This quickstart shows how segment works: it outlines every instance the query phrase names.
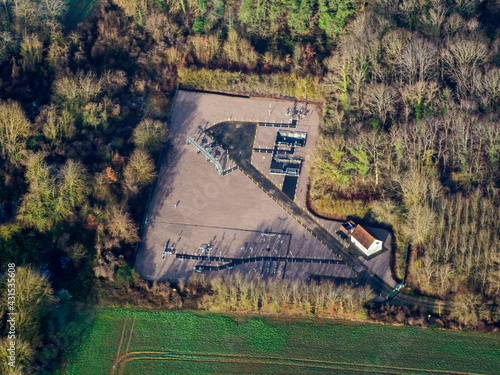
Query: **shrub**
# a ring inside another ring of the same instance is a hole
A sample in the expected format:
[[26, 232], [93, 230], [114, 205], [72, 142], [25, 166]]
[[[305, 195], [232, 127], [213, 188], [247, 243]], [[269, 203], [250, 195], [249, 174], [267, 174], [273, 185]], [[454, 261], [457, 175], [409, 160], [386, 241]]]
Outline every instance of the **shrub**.
[[167, 139], [168, 131], [164, 122], [159, 121], [147, 118], [142, 121], [139, 124], [133, 131], [133, 141], [137, 147], [139, 149], [152, 154], [156, 154], [160, 150]]

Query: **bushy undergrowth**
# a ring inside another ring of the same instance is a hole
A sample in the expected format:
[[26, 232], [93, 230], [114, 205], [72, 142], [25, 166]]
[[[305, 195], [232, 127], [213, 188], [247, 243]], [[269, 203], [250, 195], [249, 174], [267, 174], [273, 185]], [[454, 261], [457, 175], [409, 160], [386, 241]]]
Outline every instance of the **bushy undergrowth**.
[[319, 78], [308, 75], [304, 77], [298, 76], [293, 73], [276, 73], [267, 75], [249, 74], [219, 70], [195, 69], [181, 68], [178, 72], [179, 82], [184, 88], [229, 91], [247, 93], [254, 93], [273, 95], [294, 97], [300, 99], [322, 100], [322, 95], [319, 86]]

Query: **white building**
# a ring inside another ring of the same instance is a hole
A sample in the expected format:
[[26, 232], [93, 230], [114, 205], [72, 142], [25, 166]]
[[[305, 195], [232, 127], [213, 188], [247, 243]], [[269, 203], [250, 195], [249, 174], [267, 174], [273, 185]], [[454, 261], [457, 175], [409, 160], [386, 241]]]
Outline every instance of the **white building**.
[[350, 221], [341, 225], [341, 230], [351, 238], [351, 242], [361, 250], [366, 256], [370, 256], [379, 251], [382, 250], [383, 242], [375, 237], [369, 230], [363, 227], [359, 224]]

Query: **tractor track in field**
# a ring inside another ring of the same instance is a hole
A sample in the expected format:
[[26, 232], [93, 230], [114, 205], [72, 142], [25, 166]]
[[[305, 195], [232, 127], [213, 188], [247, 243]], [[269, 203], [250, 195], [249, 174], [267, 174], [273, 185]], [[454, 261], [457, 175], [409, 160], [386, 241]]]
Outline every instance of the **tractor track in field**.
[[120, 337], [115, 358], [113, 362], [113, 365], [111, 371], [111, 375], [113, 375], [115, 371], [116, 367], [116, 366], [120, 360], [120, 353], [122, 345], [126, 327], [127, 319], [127, 317], [125, 317], [123, 323]]
[[[373, 365], [368, 365], [344, 362], [336, 362], [290, 358], [267, 357], [236, 355], [224, 355], [200, 353], [182, 353], [171, 351], [173, 352], [136, 352], [122, 357], [117, 375], [123, 375], [123, 370], [128, 363], [139, 360], [153, 360], [176, 361], [225, 363], [246, 364], [253, 364], [277, 366], [298, 367], [317, 369], [333, 370], [368, 373], [393, 375], [424, 374], [442, 374], [465, 375], [480, 375], [480, 374], [438, 370], [407, 368], [389, 366]], [[137, 358], [133, 355], [141, 355]], [[203, 357], [201, 358], [189, 358], [191, 357]], [[213, 357], [211, 358], [202, 358], [204, 357]]]
[[[324, 366], [308, 364], [295, 364], [279, 362], [254, 361], [248, 360], [240, 360], [202, 359], [178, 358], [164, 358], [152, 357], [150, 358], [147, 357], [143, 358], [131, 358], [127, 360], [124, 364], [124, 366], [130, 362], [137, 360], [154, 360], [177, 361], [204, 362], [225, 363], [254, 364], [276, 366], [298, 367], [315, 369], [334, 370], [354, 372], [379, 374], [396, 375], [405, 375], [408, 373], [392, 372], [383, 371], [375, 370], [377, 371], [372, 371], [365, 369], [357, 369], [347, 368], [328, 366]], [[117, 375], [121, 375], [124, 373], [120, 370]], [[119, 368], [123, 370], [123, 367]]]
[[[153, 351], [135, 352], [128, 352], [135, 319], [133, 318], [127, 341], [125, 353], [115, 359], [111, 374], [123, 375], [124, 370], [126, 365], [131, 362], [141, 360], [185, 361], [192, 362], [201, 362], [254, 364], [276, 366], [298, 367], [316, 369], [383, 374], [391, 375], [426, 374], [480, 375], [474, 373], [438, 370], [423, 369], [376, 365], [360, 364], [345, 362], [339, 362], [298, 358], [286, 358], [270, 356], [239, 355], [237, 354], [217, 354], [201, 353], [181, 352], [172, 350], [160, 352]], [[119, 344], [118, 352], [119, 354], [125, 331], [126, 319], [125, 319]]]

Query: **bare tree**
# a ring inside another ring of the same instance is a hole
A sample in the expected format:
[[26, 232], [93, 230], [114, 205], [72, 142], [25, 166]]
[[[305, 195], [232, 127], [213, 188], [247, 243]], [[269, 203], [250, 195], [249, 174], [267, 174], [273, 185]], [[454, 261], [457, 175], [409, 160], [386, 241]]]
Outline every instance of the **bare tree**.
[[431, 234], [436, 220], [436, 213], [427, 205], [415, 205], [410, 208], [405, 229], [406, 234], [410, 240], [414, 247], [420, 247], [427, 241]]
[[465, 27], [465, 22], [463, 18], [459, 15], [456, 13], [452, 13], [447, 19], [444, 25], [444, 30], [446, 34], [450, 37], [453, 37], [457, 32]]
[[409, 116], [413, 110], [417, 118], [418, 119], [422, 118], [425, 105], [432, 102], [439, 91], [439, 87], [437, 83], [433, 81], [427, 82], [419, 81], [413, 84], [402, 85], [399, 90], [400, 92], [400, 97], [405, 107], [406, 122], [408, 124]]
[[401, 207], [391, 200], [385, 199], [384, 200], [374, 201], [371, 206], [371, 210], [377, 221], [390, 225], [396, 229], [399, 225], [402, 216], [402, 212]]
[[28, 28], [36, 29], [39, 25], [41, 21], [40, 17], [41, 15], [37, 6], [36, 2], [29, 0], [15, 0], [13, 6], [13, 11], [17, 26], [20, 29], [22, 26], [24, 29], [24, 35], [28, 34]]
[[130, 157], [128, 162], [124, 169], [123, 174], [124, 178], [123, 185], [125, 190], [134, 194], [142, 187], [151, 183], [156, 175], [154, 162], [148, 153], [137, 148]]
[[11, 340], [6, 337], [4, 338], [0, 338], [0, 372], [5, 375], [26, 375], [32, 373], [32, 367], [35, 353], [27, 342], [22, 340], [17, 339], [15, 342], [15, 359], [14, 366], [9, 365], [10, 360], [9, 359], [10, 354], [8, 350], [11, 348]]
[[395, 30], [392, 30], [386, 33], [382, 39], [382, 47], [384, 51], [384, 57], [390, 61], [394, 61], [395, 59], [399, 57], [410, 38], [411, 34], [405, 29], [399, 29]]
[[221, 44], [219, 35], [215, 35], [203, 36], [197, 35], [190, 38], [189, 41], [192, 49], [197, 60], [201, 62], [202, 64], [207, 65], [219, 55], [221, 50]]
[[370, 169], [373, 169], [375, 176], [375, 185], [379, 185], [379, 182], [381, 173], [381, 169], [384, 164], [383, 159], [385, 158], [386, 144], [388, 142], [387, 138], [386, 133], [373, 130], [364, 134], [360, 138], [362, 146], [363, 144], [363, 149], [367, 154], [370, 158]]
[[0, 64], [2, 64], [9, 59], [10, 52], [13, 45], [13, 37], [11, 33], [7, 31], [0, 31]]
[[452, 3], [454, 7], [461, 15], [465, 17], [470, 16], [475, 16], [477, 11], [477, 8], [481, 2], [485, 1], [483, 0], [454, 0]]
[[420, 1], [416, 0], [402, 0], [399, 4], [399, 15], [400, 19], [404, 21], [408, 26], [410, 30], [414, 30], [416, 27], [416, 22], [421, 11], [422, 5]]
[[69, 208], [70, 210], [81, 205], [84, 201], [89, 188], [88, 184], [89, 180], [89, 177], [84, 166], [81, 162], [70, 159], [61, 167], [59, 172], [60, 174], [59, 193], [58, 194], [61, 205]]
[[110, 206], [106, 213], [106, 228], [110, 235], [114, 237], [127, 243], [136, 243], [139, 239], [137, 226], [131, 218], [129, 213], [123, 208], [115, 206]]
[[[405, 204], [409, 208], [419, 205], [423, 205], [428, 201], [431, 182], [432, 180], [436, 180], [436, 184], [439, 184], [436, 171], [432, 168], [415, 165], [401, 176], [396, 179], [400, 186]], [[434, 196], [440, 196], [436, 191], [437, 187], [432, 186]]]
[[482, 74], [480, 79], [477, 79], [473, 81], [475, 94], [481, 98], [485, 97], [485, 101], [483, 98], [484, 105], [487, 110], [489, 106], [494, 106], [499, 102], [500, 98], [500, 69], [496, 68], [492, 68], [487, 70], [484, 74]]
[[25, 142], [28, 136], [32, 135], [32, 126], [25, 116], [24, 111], [18, 103], [10, 100], [6, 102], [0, 102], [0, 155], [14, 165], [17, 165], [20, 161], [25, 150]]
[[42, 9], [43, 13], [49, 18], [54, 19], [61, 17], [66, 11], [68, 7], [67, 3], [63, 0], [43, 0], [41, 1]]
[[132, 17], [141, 25], [143, 24], [144, 20], [149, 13], [148, 0], [116, 0], [116, 4], [122, 8], [127, 16]]
[[406, 29], [400, 29], [387, 32], [382, 39], [381, 44], [384, 54], [385, 65], [389, 71], [389, 75], [393, 78], [396, 72], [394, 72], [395, 63], [401, 54], [411, 35]]
[[391, 86], [387, 86], [383, 84], [375, 84], [368, 87], [365, 97], [365, 102], [367, 106], [367, 110], [371, 115], [380, 120], [383, 125], [387, 122], [387, 117], [395, 114], [395, 107], [397, 95], [395, 91]]
[[24, 340], [30, 343], [32, 348], [37, 348], [42, 344], [41, 340], [42, 336], [41, 328], [46, 317], [52, 307], [55, 300], [50, 282], [43, 276], [30, 267], [18, 267], [16, 274], [16, 296], [17, 308], [19, 312], [16, 327], [20, 337]]
[[492, 296], [496, 295], [496, 296], [500, 295], [500, 254], [497, 253], [492, 260], [494, 266], [488, 268], [487, 277], [487, 293]]
[[75, 129], [73, 124], [74, 120], [68, 110], [64, 109], [59, 112], [55, 105], [51, 104], [49, 107], [45, 107], [40, 110], [40, 114], [36, 122], [42, 121], [42, 131], [45, 137], [54, 145], [58, 145], [64, 138], [70, 138], [74, 135]]
[[122, 70], [105, 70], [102, 74], [102, 87], [105, 92], [111, 96], [115, 95], [123, 88], [128, 84], [128, 79], [125, 72]]
[[238, 33], [234, 30], [230, 30], [227, 38], [223, 46], [224, 55], [229, 63], [235, 63], [239, 64], [244, 65], [249, 68], [253, 68], [256, 66], [258, 59], [258, 55], [249, 41], [243, 38], [239, 37]]
[[83, 73], [85, 72], [80, 71], [75, 75], [64, 75], [59, 77], [54, 81], [53, 88], [56, 98], [69, 104], [73, 107], [78, 107], [78, 105], [83, 105], [98, 95], [102, 89], [102, 80], [97, 78], [96, 74], [92, 72]]
[[63, 250], [67, 255], [73, 262], [75, 267], [79, 267], [82, 261], [88, 256], [88, 252], [84, 245], [80, 243], [75, 243], [72, 245], [64, 248]]
[[425, 34], [432, 37], [439, 38], [441, 34], [442, 28], [445, 22], [448, 11], [447, 7], [442, 3], [438, 0], [439, 3], [430, 8], [428, 12], [423, 12], [420, 16], [420, 30]]
[[471, 325], [476, 325], [479, 321], [487, 318], [489, 314], [485, 305], [482, 300], [481, 296], [470, 292], [465, 292], [457, 295], [454, 299], [452, 303], [451, 310], [451, 316], [457, 319], [458, 321], [466, 326]]
[[40, 152], [28, 155], [26, 162], [26, 180], [29, 184], [29, 189], [28, 193], [24, 195], [18, 214], [18, 218], [24, 225], [35, 228], [40, 231], [45, 231], [51, 228], [57, 219], [54, 214], [54, 207], [57, 201], [56, 196], [56, 181], [45, 161], [45, 154]]
[[433, 79], [437, 71], [439, 56], [436, 46], [431, 42], [426, 39], [416, 38], [410, 41], [403, 49], [400, 56], [396, 61], [396, 65], [398, 68], [400, 75], [400, 79], [407, 82], [411, 85], [419, 81], [424, 81]]
[[482, 65], [490, 59], [490, 55], [488, 47], [485, 43], [474, 40], [464, 40], [463, 38], [455, 37], [448, 42], [441, 55], [447, 70], [450, 74], [456, 73], [460, 68], [467, 66], [476, 67]]
[[133, 132], [133, 141], [137, 147], [143, 150], [152, 154], [156, 154], [161, 148], [167, 139], [168, 135], [168, 130], [165, 123], [157, 120], [147, 118], [140, 122]]

